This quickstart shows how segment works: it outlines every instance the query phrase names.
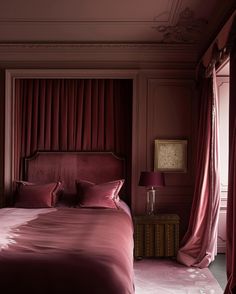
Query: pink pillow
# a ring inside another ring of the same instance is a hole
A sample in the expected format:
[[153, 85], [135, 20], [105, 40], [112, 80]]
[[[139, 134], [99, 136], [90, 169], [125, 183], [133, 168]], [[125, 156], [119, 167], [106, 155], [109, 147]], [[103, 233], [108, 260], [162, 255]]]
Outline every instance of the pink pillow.
[[59, 193], [60, 192], [62, 191], [62, 184], [59, 180], [59, 182], [43, 184], [32, 183], [30, 182], [18, 181], [17, 183], [16, 181], [17, 187], [17, 193], [15, 207], [30, 208], [36, 208], [51, 207], [55, 206]]
[[79, 200], [79, 205], [82, 207], [89, 207], [112, 208], [117, 208], [117, 207], [116, 203], [119, 198], [118, 194], [124, 182], [124, 180], [120, 180], [108, 182], [100, 184], [96, 184], [88, 181], [83, 180], [80, 180], [76, 181]]

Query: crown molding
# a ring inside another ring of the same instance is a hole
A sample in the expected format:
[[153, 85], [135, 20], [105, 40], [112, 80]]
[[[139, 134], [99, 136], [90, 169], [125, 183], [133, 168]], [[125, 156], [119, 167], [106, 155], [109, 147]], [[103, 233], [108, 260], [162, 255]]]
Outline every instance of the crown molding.
[[159, 63], [191, 63], [195, 64], [197, 60], [197, 55], [196, 48], [191, 44], [162, 44], [128, 43], [0, 43], [0, 62], [38, 61], [63, 62], [121, 62], [144, 63], [150, 63], [154, 62]]
[[7, 48], [5, 47], [12, 48], [66, 48], [119, 48], [138, 48], [166, 50], [174, 50], [178, 49], [181, 50], [186, 47], [186, 46], [190, 48], [193, 47], [194, 49], [194, 45], [190, 44], [178, 44], [156, 43], [74, 43], [47, 42], [5, 42], [7, 43], [1, 42], [0, 44], [0, 48]]

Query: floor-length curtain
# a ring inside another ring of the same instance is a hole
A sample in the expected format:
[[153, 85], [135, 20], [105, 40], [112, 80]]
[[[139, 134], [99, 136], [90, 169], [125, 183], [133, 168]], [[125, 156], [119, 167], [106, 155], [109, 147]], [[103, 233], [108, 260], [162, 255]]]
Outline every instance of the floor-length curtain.
[[235, 235], [236, 227], [236, 17], [232, 27], [231, 34], [230, 63], [230, 88], [229, 111], [229, 171], [228, 190], [227, 213], [227, 248], [226, 252], [227, 260], [227, 275], [228, 281], [224, 294], [232, 294], [236, 293], [236, 233]]
[[200, 84], [201, 93], [199, 94], [200, 103], [197, 146], [196, 175], [194, 194], [188, 229], [184, 237], [179, 251], [177, 257], [178, 261], [188, 266], [194, 266], [202, 268], [208, 266], [210, 262], [214, 259], [216, 252], [217, 229], [219, 209], [220, 192], [218, 164], [218, 123], [215, 78], [216, 78], [214, 69], [212, 75], [209, 77], [205, 77]]
[[32, 155], [36, 150], [59, 151], [112, 151], [122, 156], [130, 158], [131, 146], [132, 90], [132, 80], [94, 79], [16, 79], [15, 86], [15, 146], [15, 179], [22, 178], [22, 158]]

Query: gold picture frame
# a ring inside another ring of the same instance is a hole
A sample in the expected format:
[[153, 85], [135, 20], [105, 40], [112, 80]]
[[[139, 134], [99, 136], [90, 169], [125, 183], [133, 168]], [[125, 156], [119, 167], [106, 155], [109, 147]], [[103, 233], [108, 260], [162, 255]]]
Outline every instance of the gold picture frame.
[[155, 144], [154, 165], [154, 169], [155, 171], [166, 172], [187, 172], [187, 140], [161, 140], [157, 139], [159, 140], [155, 140]]

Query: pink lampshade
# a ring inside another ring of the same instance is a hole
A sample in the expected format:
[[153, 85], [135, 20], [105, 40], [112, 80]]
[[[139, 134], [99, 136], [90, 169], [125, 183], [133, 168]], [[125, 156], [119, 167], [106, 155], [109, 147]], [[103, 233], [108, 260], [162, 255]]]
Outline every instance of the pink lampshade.
[[157, 172], [144, 171], [140, 173], [139, 186], [154, 187], [161, 187], [165, 185], [164, 180], [164, 178], [163, 173]]

